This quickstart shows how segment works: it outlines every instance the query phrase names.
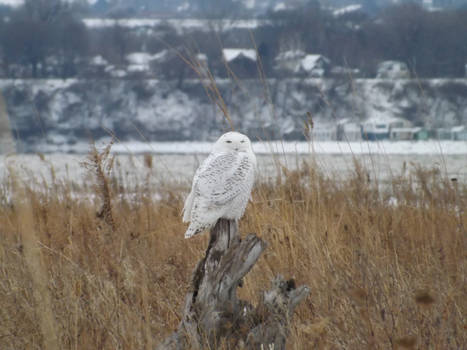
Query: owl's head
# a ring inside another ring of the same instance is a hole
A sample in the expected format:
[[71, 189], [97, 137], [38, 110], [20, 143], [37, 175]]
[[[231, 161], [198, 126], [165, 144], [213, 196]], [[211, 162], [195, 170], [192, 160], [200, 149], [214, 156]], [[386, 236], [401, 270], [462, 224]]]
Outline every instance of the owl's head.
[[251, 142], [249, 138], [245, 135], [237, 132], [227, 132], [218, 139], [214, 145], [214, 151], [230, 151], [245, 152], [252, 151], [251, 146]]

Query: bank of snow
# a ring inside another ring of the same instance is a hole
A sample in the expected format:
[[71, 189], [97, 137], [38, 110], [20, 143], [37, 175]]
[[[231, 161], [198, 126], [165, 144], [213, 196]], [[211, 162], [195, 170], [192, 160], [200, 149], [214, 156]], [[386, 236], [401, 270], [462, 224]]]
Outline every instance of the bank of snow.
[[[336, 142], [332, 141], [312, 142], [287, 142], [274, 141], [270, 142], [253, 142], [253, 148], [256, 154], [282, 153], [291, 154], [305, 154], [309, 153], [328, 154], [367, 154], [424, 155], [440, 155], [444, 154], [457, 155], [465, 154], [467, 159], [467, 142], [459, 141], [419, 141], [415, 142], [407, 141], [403, 141], [393, 142], [389, 141], [369, 142], [365, 141], [359, 142]], [[147, 153], [170, 154], [205, 154], [210, 152], [212, 146], [212, 142], [151, 142], [147, 143], [139, 142], [122, 142], [114, 145], [112, 149], [117, 153]]]

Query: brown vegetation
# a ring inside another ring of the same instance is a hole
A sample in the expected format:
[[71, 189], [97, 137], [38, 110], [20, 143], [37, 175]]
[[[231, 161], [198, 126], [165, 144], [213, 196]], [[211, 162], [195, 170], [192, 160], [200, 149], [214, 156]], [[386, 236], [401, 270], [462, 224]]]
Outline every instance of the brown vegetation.
[[[268, 288], [273, 275], [281, 273], [311, 287], [310, 297], [296, 309], [288, 349], [385, 349], [408, 348], [433, 349], [458, 349], [467, 343], [466, 324], [466, 269], [467, 187], [460, 183], [451, 182], [435, 171], [420, 170], [386, 184], [376, 184], [357, 163], [354, 176], [344, 180], [326, 177], [311, 160], [294, 173], [283, 169], [274, 180], [260, 180], [253, 193], [253, 200], [240, 224], [242, 234], [254, 232], [270, 244], [244, 282], [239, 296], [256, 304], [260, 291]], [[10, 180], [0, 186], [0, 349], [152, 349], [178, 326], [191, 273], [207, 245], [207, 235], [188, 240], [184, 240], [180, 212], [187, 189], [175, 184], [152, 188], [140, 183], [137, 190], [127, 188], [104, 172], [96, 183], [106, 182], [107, 190], [96, 191], [57, 181], [41, 186], [38, 181], [20, 182], [11, 170]], [[98, 214], [106, 202], [112, 219]], [[91, 158], [102, 163], [107, 155]]]

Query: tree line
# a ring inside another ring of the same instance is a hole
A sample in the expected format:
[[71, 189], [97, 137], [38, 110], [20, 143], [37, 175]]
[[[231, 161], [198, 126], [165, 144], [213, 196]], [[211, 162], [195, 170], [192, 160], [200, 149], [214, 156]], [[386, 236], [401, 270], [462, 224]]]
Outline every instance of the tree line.
[[323, 54], [339, 65], [359, 68], [366, 77], [374, 76], [377, 64], [385, 60], [398, 60], [406, 63], [413, 75], [422, 78], [445, 77], [465, 77], [465, 66], [467, 62], [467, 10], [428, 11], [416, 3], [404, 3], [386, 8], [376, 16], [370, 16], [364, 12], [354, 11], [337, 17], [319, 6], [318, 2], [310, 2], [306, 8], [272, 14], [273, 23], [270, 28], [260, 28], [256, 39], [275, 54], [287, 47], [301, 49], [307, 52]]
[[[268, 77], [276, 77], [275, 58], [279, 53], [288, 50], [300, 50], [307, 53], [326, 55], [333, 64], [360, 69], [362, 77], [374, 77], [378, 63], [385, 60], [396, 60], [405, 62], [414, 76], [421, 78], [448, 77], [464, 77], [467, 61], [467, 10], [428, 11], [416, 3], [404, 3], [389, 7], [373, 16], [362, 11], [354, 11], [337, 16], [330, 11], [320, 6], [318, 1], [309, 1], [299, 9], [269, 12], [263, 19], [268, 23], [251, 31], [238, 29], [217, 31], [214, 24], [211, 31], [187, 32], [181, 34], [166, 24], [152, 30], [134, 29], [118, 26], [97, 29], [86, 27], [81, 19], [83, 6], [78, 2], [73, 5], [57, 0], [26, 0], [24, 6], [11, 10], [0, 11], [3, 19], [0, 23], [0, 76], [4, 78], [98, 77], [106, 72], [96, 72], [90, 63], [92, 57], [101, 56], [111, 65], [125, 67], [128, 53], [144, 51], [153, 54], [169, 48], [174, 52], [201, 52], [207, 54], [211, 71], [216, 76], [228, 75], [220, 52], [222, 47], [256, 47], [261, 57], [263, 68]], [[189, 67], [180, 58], [178, 54], [172, 54], [171, 59], [177, 61], [162, 68], [153, 66], [159, 77], [170, 79], [180, 78], [180, 71], [189, 71]]]

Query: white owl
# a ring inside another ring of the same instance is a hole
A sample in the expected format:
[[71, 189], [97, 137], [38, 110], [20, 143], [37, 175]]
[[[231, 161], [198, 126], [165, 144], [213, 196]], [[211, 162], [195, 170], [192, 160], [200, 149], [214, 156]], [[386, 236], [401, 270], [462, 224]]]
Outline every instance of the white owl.
[[190, 237], [214, 226], [218, 219], [222, 218], [234, 220], [240, 219], [243, 215], [251, 194], [255, 176], [256, 158], [252, 150], [250, 138], [238, 132], [227, 132], [216, 141], [210, 154], [198, 168], [193, 179], [192, 189], [185, 202], [183, 212], [183, 222], [191, 222], [185, 234], [185, 239]]

